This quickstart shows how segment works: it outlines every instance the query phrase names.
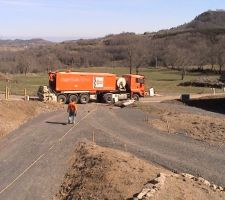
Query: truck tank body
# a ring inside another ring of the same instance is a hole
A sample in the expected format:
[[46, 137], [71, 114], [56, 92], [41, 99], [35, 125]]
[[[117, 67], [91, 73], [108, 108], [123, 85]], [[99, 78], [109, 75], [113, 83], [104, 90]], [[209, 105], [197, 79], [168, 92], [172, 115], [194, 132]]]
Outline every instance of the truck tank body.
[[73, 72], [57, 72], [55, 78], [56, 80], [55, 89], [57, 92], [70, 91], [89, 91], [90, 93], [94, 93], [98, 91], [115, 91], [116, 89], [116, 75], [107, 73], [93, 73]]

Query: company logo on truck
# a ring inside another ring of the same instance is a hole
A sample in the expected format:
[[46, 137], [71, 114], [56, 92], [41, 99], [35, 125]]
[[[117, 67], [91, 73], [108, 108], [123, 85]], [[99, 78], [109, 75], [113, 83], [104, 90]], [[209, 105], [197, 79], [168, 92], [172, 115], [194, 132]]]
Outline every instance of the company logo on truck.
[[103, 88], [104, 86], [104, 77], [94, 77], [94, 88]]

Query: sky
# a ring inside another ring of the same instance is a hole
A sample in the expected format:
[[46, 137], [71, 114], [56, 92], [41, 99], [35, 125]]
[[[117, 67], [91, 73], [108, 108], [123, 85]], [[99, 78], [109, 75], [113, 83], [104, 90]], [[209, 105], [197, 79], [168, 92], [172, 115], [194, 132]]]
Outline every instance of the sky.
[[198, 15], [208, 10], [225, 9], [225, 0], [0, 0], [0, 39], [13, 39], [17, 38], [21, 39], [42, 38], [54, 41], [58, 41], [82, 38], [95, 38], [104, 36], [110, 34], [115, 34], [123, 32], [131, 32], [140, 33], [156, 31], [163, 29], [171, 28], [192, 20]]

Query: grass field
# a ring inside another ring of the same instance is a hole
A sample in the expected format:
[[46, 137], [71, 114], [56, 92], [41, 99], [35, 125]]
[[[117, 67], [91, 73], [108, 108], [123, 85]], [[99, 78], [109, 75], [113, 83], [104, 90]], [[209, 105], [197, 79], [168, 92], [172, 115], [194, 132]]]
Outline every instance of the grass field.
[[27, 94], [30, 95], [36, 95], [38, 87], [41, 85], [47, 85], [48, 83], [48, 77], [47, 73], [45, 74], [28, 74], [27, 76], [19, 74], [20, 75], [13, 75], [12, 77], [13, 81], [9, 82], [4, 81], [0, 81], [0, 91], [3, 92], [4, 92], [6, 86], [9, 87], [11, 95], [12, 94], [22, 95], [24, 94], [24, 90], [26, 87], [27, 91]]
[[[181, 82], [181, 72], [175, 70], [163, 69], [140, 69], [140, 74], [145, 75], [146, 79], [146, 86], [147, 84], [146, 90], [151, 87], [155, 88], [158, 93], [165, 94], [171, 94], [192, 93], [210, 93], [212, 89], [208, 88], [188, 87], [182, 87], [177, 85]], [[48, 85], [48, 73], [44, 73], [40, 74], [28, 74], [27, 76], [23, 75], [12, 75], [13, 82], [0, 81], [0, 91], [4, 91], [5, 86], [9, 87], [12, 94], [16, 94], [23, 95], [24, 88], [27, 88], [28, 95], [35, 95], [37, 90], [40, 85]], [[97, 72], [105, 72], [118, 74], [120, 75], [129, 73], [129, 68], [124, 68], [94, 67], [90, 68], [84, 68], [76, 69], [76, 71]], [[197, 79], [201, 76], [204, 76], [199, 73], [187, 73], [186, 78], [185, 76], [185, 81], [190, 80]], [[207, 77], [213, 79], [219, 78], [215, 75], [211, 75]]]

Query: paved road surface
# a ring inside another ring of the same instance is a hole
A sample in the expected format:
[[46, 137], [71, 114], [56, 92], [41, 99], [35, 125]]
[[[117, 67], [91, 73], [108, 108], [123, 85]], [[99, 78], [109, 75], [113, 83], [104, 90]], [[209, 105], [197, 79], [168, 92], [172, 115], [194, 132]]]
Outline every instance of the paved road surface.
[[27, 123], [6, 137], [0, 140], [0, 200], [46, 200], [51, 199], [58, 190], [69, 163], [70, 156], [72, 155], [75, 143], [83, 138], [91, 140], [93, 131], [95, 134], [97, 144], [124, 150], [126, 145], [126, 150], [138, 156], [157, 163], [171, 169], [203, 176], [203, 177], [223, 186], [225, 186], [225, 148], [213, 147], [187, 137], [180, 135], [169, 135], [165, 133], [161, 133], [149, 127], [144, 120], [147, 114], [139, 110], [124, 108], [111, 108], [107, 106], [96, 106], [96, 104], [91, 104], [79, 107], [80, 112], [77, 120], [78, 124], [74, 127], [70, 125], [65, 125], [66, 119], [66, 115], [65, 111], [59, 111], [51, 113], [43, 114]]
[[[152, 97], [148, 97], [142, 98], [139, 100], [143, 103], [147, 103], [160, 102], [172, 100], [180, 99], [181, 95], [182, 94], [175, 94], [171, 95], [165, 94], [167, 95], [161, 95]], [[190, 99], [197, 99], [207, 97], [215, 97], [215, 95], [212, 93], [208, 93], [204, 94], [190, 94]], [[225, 93], [218, 92], [217, 94], [216, 92], [216, 95], [217, 97], [222, 96], [220, 97], [224, 97]]]

